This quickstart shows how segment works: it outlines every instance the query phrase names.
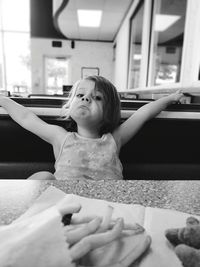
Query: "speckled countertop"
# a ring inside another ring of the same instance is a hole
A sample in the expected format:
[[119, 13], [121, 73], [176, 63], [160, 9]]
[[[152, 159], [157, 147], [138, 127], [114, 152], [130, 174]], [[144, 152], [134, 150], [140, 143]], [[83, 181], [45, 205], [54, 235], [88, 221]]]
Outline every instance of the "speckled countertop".
[[66, 193], [71, 193], [86, 197], [128, 204], [140, 204], [146, 206], [164, 208], [176, 210], [193, 214], [200, 215], [200, 181], [165, 181], [153, 180], [145, 181], [141, 180], [121, 181], [100, 181], [96, 182], [88, 181], [57, 181], [9, 180], [0, 180], [0, 225], [7, 224], [11, 222], [27, 210], [32, 205], [39, 195], [51, 185], [52, 185], [62, 190]]

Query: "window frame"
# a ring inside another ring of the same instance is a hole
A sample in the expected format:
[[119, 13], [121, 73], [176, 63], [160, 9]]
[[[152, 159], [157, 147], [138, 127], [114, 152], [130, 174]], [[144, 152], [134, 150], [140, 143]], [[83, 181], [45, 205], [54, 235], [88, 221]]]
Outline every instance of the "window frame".
[[[173, 92], [179, 88], [183, 88], [183, 90], [189, 91], [189, 90], [193, 93], [200, 93], [200, 80], [198, 80], [200, 69], [200, 31], [199, 33], [200, 25], [200, 1], [196, 0], [187, 0], [186, 11], [183, 45], [182, 56], [182, 62], [180, 72], [180, 81], [175, 83], [170, 83], [162, 85], [150, 86], [150, 81], [148, 77], [150, 72], [149, 66], [152, 66], [150, 61], [152, 57], [151, 55], [153, 47], [152, 43], [153, 41], [152, 31], [153, 11], [153, 7], [156, 0], [144, 0], [144, 13], [143, 20], [142, 41], [141, 56], [142, 54], [140, 73], [139, 87], [133, 89], [129, 88], [127, 83], [127, 92], [142, 93], [152, 93], [157, 92], [162, 93], [169, 93]], [[132, 15], [130, 18], [130, 27], [131, 25], [131, 21], [136, 13], [134, 9]], [[129, 74], [129, 67], [128, 69], [127, 78]], [[130, 50], [130, 43], [129, 41], [129, 52]], [[130, 28], [129, 34], [131, 34], [131, 30]], [[131, 40], [131, 36], [129, 36], [129, 40]], [[138, 3], [140, 4], [143, 0]]]
[[[131, 70], [132, 64], [131, 65], [132, 59], [132, 55], [133, 57], [132, 50], [133, 52], [132, 46], [132, 42], [133, 38], [132, 33], [132, 21], [137, 14], [137, 12], [139, 12], [142, 5], [145, 5], [145, 0], [140, 0], [136, 6], [135, 10], [134, 11], [129, 20], [129, 35], [128, 46], [129, 44], [128, 53], [128, 65], [127, 82], [127, 88], [129, 88], [130, 79], [131, 74]], [[143, 33], [144, 29], [142, 27], [142, 32], [141, 45], [142, 45], [143, 39]], [[140, 67], [140, 75], [139, 77], [141, 76], [141, 65], [142, 61], [141, 60]], [[144, 19], [145, 13], [143, 13], [143, 21]], [[140, 82], [140, 79], [140, 77], [139, 79]], [[142, 50], [142, 46], [141, 47]]]

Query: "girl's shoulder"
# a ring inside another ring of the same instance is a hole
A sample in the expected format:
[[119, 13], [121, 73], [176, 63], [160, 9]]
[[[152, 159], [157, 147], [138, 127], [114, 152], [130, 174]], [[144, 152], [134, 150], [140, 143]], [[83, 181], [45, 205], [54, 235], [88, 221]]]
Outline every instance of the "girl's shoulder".
[[62, 149], [66, 143], [68, 139], [72, 136], [73, 136], [74, 133], [66, 130], [63, 127], [63, 130], [60, 130], [60, 135], [59, 133], [56, 137], [56, 139], [53, 145], [54, 154], [56, 159], [57, 159], [59, 154], [61, 153]]
[[113, 133], [109, 133], [105, 134], [105, 139], [106, 137], [109, 141], [114, 143], [114, 145], [116, 145], [117, 152], [119, 153], [120, 151], [121, 144], [120, 140], [120, 136], [114, 131]]

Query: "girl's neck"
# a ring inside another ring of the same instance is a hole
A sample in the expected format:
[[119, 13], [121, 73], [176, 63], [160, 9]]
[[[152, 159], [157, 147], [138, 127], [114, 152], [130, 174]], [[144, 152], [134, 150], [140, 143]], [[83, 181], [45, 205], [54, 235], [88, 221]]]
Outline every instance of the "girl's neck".
[[94, 138], [92, 139], [96, 138], [100, 138], [101, 137], [99, 133], [95, 130], [93, 130], [95, 131], [84, 128], [78, 126], [77, 128], [77, 132], [80, 136], [88, 138]]

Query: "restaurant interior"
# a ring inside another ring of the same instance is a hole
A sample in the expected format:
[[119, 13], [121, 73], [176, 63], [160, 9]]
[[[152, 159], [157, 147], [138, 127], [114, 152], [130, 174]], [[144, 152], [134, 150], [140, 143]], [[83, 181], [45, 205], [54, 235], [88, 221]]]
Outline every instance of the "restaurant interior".
[[70, 126], [70, 119], [63, 119], [63, 107], [69, 101], [74, 84], [91, 76], [103, 76], [116, 87], [120, 102], [120, 124], [124, 123], [142, 107], [164, 97], [179, 91], [183, 94], [182, 99], [169, 105], [157, 115], [146, 122], [138, 132], [122, 148], [119, 155], [123, 168], [123, 180], [106, 179], [96, 180], [89, 178], [54, 180], [27, 179], [32, 175], [39, 172], [49, 172], [53, 174], [56, 170], [54, 150], [50, 144], [18, 124], [0, 103], [0, 267], [82, 267], [91, 266], [96, 267], [200, 267], [200, 143], [200, 0], [28, 0], [0, 0], [0, 97], [8, 98], [30, 110], [46, 123], [55, 125], [65, 129]]

